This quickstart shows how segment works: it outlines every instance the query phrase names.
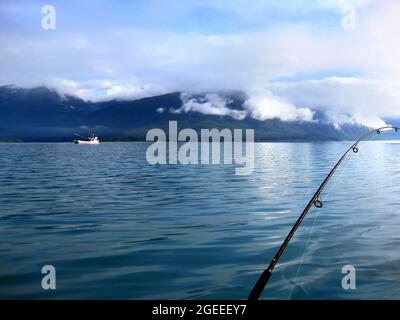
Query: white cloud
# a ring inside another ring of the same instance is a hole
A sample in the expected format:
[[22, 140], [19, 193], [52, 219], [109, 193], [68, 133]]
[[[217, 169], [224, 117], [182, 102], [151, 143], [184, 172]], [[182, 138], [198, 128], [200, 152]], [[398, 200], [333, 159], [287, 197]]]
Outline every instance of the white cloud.
[[85, 100], [96, 101], [106, 101], [114, 99], [121, 100], [130, 100], [167, 93], [165, 89], [154, 84], [142, 84], [136, 79], [132, 78], [128, 80], [120, 81], [106, 79], [102, 79], [78, 82], [66, 79], [55, 79], [54, 81], [46, 83], [46, 85], [55, 89], [61, 94], [66, 94], [79, 97]]
[[345, 124], [363, 125], [372, 129], [377, 128], [388, 126], [388, 124], [380, 118], [372, 116], [373, 117], [366, 117], [362, 115], [358, 114], [351, 115], [338, 113], [333, 113], [330, 111], [325, 111], [325, 115], [327, 116], [329, 122], [333, 124], [336, 129], [339, 129]]
[[204, 98], [196, 98], [190, 95], [191, 94], [181, 93], [182, 106], [177, 109], [171, 109], [170, 112], [175, 113], [179, 113], [198, 112], [204, 114], [216, 115], [225, 116], [229, 116], [240, 121], [246, 117], [246, 112], [242, 110], [231, 109], [226, 105], [230, 103], [230, 101], [223, 97], [217, 94], [210, 93], [206, 94]]
[[301, 81], [290, 83], [278, 83], [269, 85], [269, 89], [276, 94], [287, 98], [290, 102], [308, 106], [313, 109], [318, 109], [326, 112], [335, 123], [352, 122], [374, 127], [385, 124], [380, 118], [387, 117], [391, 117], [395, 118], [400, 117], [400, 82], [378, 79], [344, 78], [333, 77], [320, 80], [315, 80]]
[[293, 105], [283, 100], [278, 97], [273, 95], [271, 92], [264, 90], [263, 92], [259, 92], [251, 95], [249, 99], [244, 103], [245, 108], [249, 111], [250, 114], [254, 119], [263, 120], [278, 118], [284, 121], [313, 121], [313, 112], [308, 108], [297, 108]]
[[[243, 120], [247, 115], [260, 121], [277, 118], [286, 121], [313, 121], [313, 111], [307, 108], [297, 108], [277, 97], [267, 90], [254, 93], [243, 103], [244, 110], [230, 109], [229, 105], [232, 101], [218, 94], [209, 93], [204, 96], [195, 97], [186, 93], [181, 93], [182, 106], [177, 109], [168, 110], [173, 113], [179, 113], [198, 112], [204, 114], [225, 116], [229, 116], [238, 120]], [[164, 112], [164, 109], [158, 112]]]

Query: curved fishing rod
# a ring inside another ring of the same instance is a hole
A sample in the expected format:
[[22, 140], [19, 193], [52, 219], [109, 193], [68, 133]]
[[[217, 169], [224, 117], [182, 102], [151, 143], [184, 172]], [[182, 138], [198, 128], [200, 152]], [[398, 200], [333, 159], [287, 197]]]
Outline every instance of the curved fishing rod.
[[294, 225], [285, 239], [267, 268], [263, 272], [253, 288], [248, 298], [250, 300], [258, 300], [269, 280], [276, 265], [290, 241], [312, 206], [319, 208], [323, 208], [323, 203], [320, 199], [321, 194], [339, 167], [350, 152], [358, 153], [359, 151], [358, 144], [373, 134], [380, 134], [384, 131], [388, 131], [392, 130], [399, 131], [400, 127], [391, 127], [387, 126], [369, 132], [365, 134], [352, 145], [343, 155], [330, 172], [316, 192]]

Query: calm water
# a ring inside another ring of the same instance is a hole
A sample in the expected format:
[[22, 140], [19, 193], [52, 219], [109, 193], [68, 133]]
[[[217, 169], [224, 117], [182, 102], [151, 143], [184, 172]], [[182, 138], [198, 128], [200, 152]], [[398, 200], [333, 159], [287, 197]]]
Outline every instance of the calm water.
[[[103, 143], [97, 146], [78, 146], [66, 143], [42, 144], [4, 144], [0, 145], [0, 298], [100, 299], [212, 299], [216, 298], [245, 299], [264, 266], [269, 262], [301, 211], [333, 165], [350, 143], [256, 143], [254, 174], [247, 176], [234, 176], [234, 165], [194, 166], [169, 165], [149, 166], [145, 159], [146, 143]], [[264, 298], [299, 299], [343, 299], [400, 298], [400, 163], [400, 143], [367, 143], [345, 163], [323, 196], [324, 208], [312, 210], [285, 253], [264, 294]], [[57, 272], [57, 290], [45, 292], [41, 287], [41, 267], [48, 264], [55, 265]], [[342, 267], [348, 264], [355, 266], [357, 289], [349, 291], [342, 289]]]

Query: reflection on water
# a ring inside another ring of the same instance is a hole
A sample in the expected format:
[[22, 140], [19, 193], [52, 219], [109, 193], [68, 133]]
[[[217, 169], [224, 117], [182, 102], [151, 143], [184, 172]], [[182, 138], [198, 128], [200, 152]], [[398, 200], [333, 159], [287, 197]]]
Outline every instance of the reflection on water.
[[[313, 193], [349, 143], [260, 143], [255, 145], [255, 163], [253, 175], [234, 176], [235, 165], [181, 165], [149, 166], [145, 160], [146, 143], [104, 143], [97, 146], [82, 146], [61, 143], [57, 144], [0, 144], [0, 298], [67, 298], [182, 299], [246, 298], [261, 271], [270, 260]], [[325, 207], [320, 210], [312, 210], [285, 253], [264, 294], [264, 298], [322, 299], [327, 298], [400, 298], [398, 284], [400, 280], [399, 219], [399, 190], [400, 166], [396, 160], [400, 152], [400, 144], [384, 143], [370, 143], [362, 146], [360, 153], [346, 161], [324, 196]], [[47, 263], [57, 268], [57, 290], [50, 292], [41, 289], [41, 267]], [[357, 289], [350, 292], [341, 288], [341, 268], [347, 264], [355, 265], [357, 272]]]

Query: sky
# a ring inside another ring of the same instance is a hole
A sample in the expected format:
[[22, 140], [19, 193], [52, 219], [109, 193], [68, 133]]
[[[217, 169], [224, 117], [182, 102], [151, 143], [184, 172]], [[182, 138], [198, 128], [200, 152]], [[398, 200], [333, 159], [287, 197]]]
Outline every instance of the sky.
[[[45, 85], [55, 88], [62, 93], [74, 94], [86, 100], [99, 101], [114, 99], [133, 99], [175, 91], [184, 91], [184, 106], [177, 112], [195, 112], [223, 114], [241, 119], [244, 115], [235, 113], [226, 106], [227, 101], [215, 94], [208, 94], [206, 101], [201, 102], [190, 99], [190, 94], [223, 90], [243, 90], [249, 97], [245, 104], [247, 115], [262, 120], [276, 117], [286, 121], [313, 121], [313, 109], [323, 110], [338, 127], [344, 123], [353, 122], [374, 127], [384, 125], [383, 118], [400, 118], [400, 18], [400, 0], [301, 0], [271, 1], [252, 0], [141, 0], [37, 1], [1, 0], [0, 6], [0, 84], [27, 87]], [[43, 29], [43, 5], [53, 5], [56, 11], [55, 29]]]

